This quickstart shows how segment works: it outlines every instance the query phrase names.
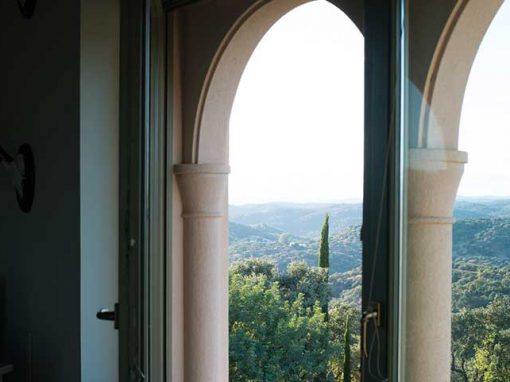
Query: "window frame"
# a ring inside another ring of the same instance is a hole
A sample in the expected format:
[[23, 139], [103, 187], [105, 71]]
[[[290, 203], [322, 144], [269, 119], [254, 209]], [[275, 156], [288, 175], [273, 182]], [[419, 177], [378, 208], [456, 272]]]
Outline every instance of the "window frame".
[[[379, 352], [368, 360], [362, 355], [362, 380], [372, 382], [388, 380], [395, 381], [403, 381], [403, 369], [401, 343], [403, 316], [402, 306], [404, 302], [401, 294], [404, 276], [403, 252], [405, 248], [405, 151], [406, 146], [401, 113], [403, 85], [402, 77], [403, 63], [403, 11], [404, 0], [381, 1], [377, 0], [366, 0], [364, 13], [365, 59], [365, 133], [363, 218], [362, 237], [363, 244], [362, 279], [362, 313], [370, 312], [377, 303], [381, 304], [381, 319], [377, 337], [374, 328], [374, 320], [369, 320], [366, 342], [380, 341]], [[379, 367], [381, 372], [373, 371]]]
[[[167, 297], [169, 293], [169, 239], [166, 233], [170, 231], [172, 214], [170, 204], [171, 176], [167, 177], [171, 155], [171, 134], [167, 134], [165, 114], [169, 114], [167, 99], [171, 86], [166, 75], [166, 57], [169, 47], [166, 41], [166, 15], [177, 8], [193, 3], [198, 0], [129, 0], [122, 3], [121, 47], [121, 191], [121, 207], [120, 218], [122, 230], [120, 241], [120, 317], [127, 322], [135, 315], [136, 325], [127, 324], [129, 330], [121, 330], [119, 343], [120, 351], [120, 379], [125, 381], [136, 367], [144, 372], [145, 377], [160, 376], [165, 380], [169, 378], [171, 368], [169, 355], [171, 330], [168, 317]], [[401, 295], [403, 279], [405, 199], [405, 135], [401, 129], [401, 97], [404, 90], [401, 83], [403, 48], [401, 40], [403, 26], [402, 9], [405, 0], [364, 0], [365, 70], [365, 123], [364, 170], [362, 284], [362, 307], [365, 312], [373, 302], [381, 302], [382, 308], [379, 361], [383, 375], [393, 381], [403, 380], [400, 344], [403, 315], [401, 307], [404, 302]], [[381, 381], [370, 374], [366, 364], [362, 369], [362, 381]], [[369, 330], [367, 340], [371, 341], [374, 335], [373, 330]], [[159, 269], [158, 274], [150, 273], [150, 269]], [[138, 245], [132, 246], [134, 236]], [[156, 231], [150, 227], [163, 227]]]

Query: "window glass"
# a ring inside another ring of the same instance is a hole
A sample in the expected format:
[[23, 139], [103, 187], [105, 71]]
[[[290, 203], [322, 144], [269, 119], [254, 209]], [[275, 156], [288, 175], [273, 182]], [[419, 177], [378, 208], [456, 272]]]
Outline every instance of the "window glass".
[[508, 379], [510, 367], [509, 344], [510, 320], [504, 310], [510, 301], [510, 255], [509, 249], [510, 207], [510, 157], [506, 148], [509, 136], [508, 87], [510, 80], [510, 2], [477, 0], [459, 1], [414, 0], [407, 3], [403, 69], [405, 78], [403, 95], [406, 163], [405, 173], [406, 199], [405, 249], [401, 265], [405, 275], [402, 279], [402, 336], [404, 375], [405, 381], [502, 381]]

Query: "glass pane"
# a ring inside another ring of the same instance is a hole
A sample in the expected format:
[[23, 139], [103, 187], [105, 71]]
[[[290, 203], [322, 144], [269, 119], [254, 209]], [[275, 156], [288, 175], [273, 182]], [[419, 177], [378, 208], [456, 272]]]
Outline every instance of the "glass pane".
[[408, 2], [406, 11], [404, 116], [407, 137], [406, 166], [407, 208], [405, 270], [406, 275], [403, 290], [404, 335], [402, 339], [406, 381], [504, 381], [510, 378], [510, 320], [504, 309], [510, 303], [510, 235], [510, 156], [507, 149], [510, 99], [506, 90], [510, 84], [510, 2], [484, 0], [448, 1], [413, 0]]

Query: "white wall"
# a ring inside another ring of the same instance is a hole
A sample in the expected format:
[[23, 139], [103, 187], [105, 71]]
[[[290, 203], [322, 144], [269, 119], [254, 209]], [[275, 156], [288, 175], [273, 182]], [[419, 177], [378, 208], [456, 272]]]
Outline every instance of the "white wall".
[[113, 323], [97, 320], [94, 313], [102, 307], [113, 308], [118, 299], [118, 261], [119, 215], [118, 211], [119, 135], [119, 0], [83, 0], [81, 8], [80, 117], [80, 169], [81, 211], [81, 368], [82, 381], [118, 381], [118, 331], [114, 330]]
[[33, 146], [36, 168], [36, 188], [33, 209], [28, 215], [20, 212], [9, 177], [0, 170], [0, 362], [11, 362], [15, 368], [8, 381], [66, 382], [73, 381], [117, 381], [118, 363], [117, 334], [112, 323], [98, 321], [94, 315], [100, 307], [112, 307], [117, 300], [118, 210], [118, 108], [119, 0], [86, 0], [81, 3], [64, 0], [38, 1], [34, 17], [28, 21], [21, 17], [15, 1], [0, 1], [0, 144], [11, 154], [24, 142]]

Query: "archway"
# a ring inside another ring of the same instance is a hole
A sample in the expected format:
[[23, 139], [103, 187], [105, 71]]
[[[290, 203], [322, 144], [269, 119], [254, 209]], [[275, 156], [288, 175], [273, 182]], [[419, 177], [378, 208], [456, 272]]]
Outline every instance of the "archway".
[[[410, 65], [416, 76], [409, 85], [409, 127], [408, 213], [406, 307], [406, 378], [415, 381], [448, 380], [450, 373], [451, 343], [452, 228], [454, 223], [453, 210], [458, 188], [467, 160], [467, 153], [458, 150], [459, 124], [465, 90], [472, 65], [484, 36], [503, 1], [466, 0], [457, 2], [447, 13], [435, 3], [437, 14], [432, 13], [437, 21], [433, 21], [431, 15], [414, 14], [415, 24], [420, 24], [424, 29], [416, 33]], [[440, 29], [439, 37], [435, 40], [435, 29]], [[422, 80], [416, 73], [425, 73]]]
[[[293, 9], [311, 0], [280, 0], [278, 1], [258, 1], [248, 8], [244, 13], [232, 26], [219, 45], [213, 57], [204, 80], [197, 106], [193, 124], [193, 141], [191, 147], [191, 153], [192, 163], [228, 163], [228, 130], [230, 113], [235, 95], [244, 69], [254, 50], [264, 35], [274, 24], [278, 20]], [[353, 22], [361, 29], [361, 20], [354, 18]], [[349, 2], [343, 6], [348, 8]]]
[[506, 240], [509, 230], [509, 215], [506, 211], [510, 192], [510, 153], [508, 149], [508, 136], [510, 96], [508, 92], [510, 85], [510, 51], [508, 42], [510, 35], [510, 2], [503, 2], [483, 39], [470, 72], [463, 102], [459, 130], [459, 148], [469, 151], [469, 164], [466, 168], [460, 184], [455, 205], [456, 222], [453, 228], [452, 339], [452, 379], [474, 380], [478, 376], [488, 379], [508, 379], [509, 361], [498, 349], [505, 348], [506, 332], [510, 326], [506, 309], [509, 303], [510, 293], [506, 285], [510, 272]]
[[[174, 340], [174, 348], [182, 348], [183, 375], [186, 381], [212, 380], [222, 381], [228, 379], [228, 284], [227, 275], [228, 263], [227, 240], [227, 198], [229, 118], [233, 100], [244, 68], [253, 51], [264, 34], [275, 22], [289, 11], [306, 2], [301, 0], [235, 2], [221, 9], [205, 1], [201, 7], [190, 7], [179, 16], [204, 23], [203, 28], [198, 32], [183, 26], [182, 39], [178, 43], [186, 46], [181, 49], [180, 68], [184, 82], [182, 94], [182, 120], [183, 128], [181, 164], [175, 165], [174, 170], [179, 188], [180, 199], [174, 203], [174, 226], [180, 226], [178, 214], [182, 216], [182, 248], [174, 248], [173, 258], [181, 256], [183, 273], [182, 282], [183, 318], [176, 318], [183, 328], [182, 341]], [[358, 1], [345, 1], [343, 6], [349, 8], [349, 4], [357, 4], [353, 9], [359, 9]]]
[[[287, 380], [325, 380], [327, 375], [336, 380], [341, 380], [344, 337], [336, 334], [345, 332], [346, 317], [350, 316], [350, 341], [353, 349], [351, 378], [357, 381], [359, 377], [359, 319], [361, 312], [361, 288], [354, 278], [361, 279], [361, 257], [360, 226], [362, 217], [364, 109], [364, 38], [348, 17], [329, 2], [320, 0], [301, 5], [284, 16], [266, 33], [247, 64], [236, 95], [230, 120], [229, 233], [230, 377], [232, 381], [261, 381], [265, 379], [281, 380], [278, 376], [285, 375]], [[329, 265], [317, 268], [321, 227], [328, 212]], [[304, 304], [300, 313], [276, 309], [277, 304], [263, 303], [259, 297], [270, 294], [289, 307]], [[297, 314], [303, 321], [298, 334], [293, 336], [290, 322]], [[302, 346], [310, 335], [320, 339], [316, 346]], [[307, 323], [311, 314], [324, 325], [314, 328]], [[260, 288], [251, 286], [257, 275], [267, 279]], [[310, 312], [316, 302], [323, 308], [321, 312]], [[296, 299], [300, 292], [306, 297], [302, 303]], [[330, 319], [320, 317], [327, 308]], [[279, 341], [284, 337], [289, 338], [284, 344]]]
[[[179, 16], [185, 21], [175, 44], [179, 45], [182, 98], [182, 145], [175, 169], [181, 193], [183, 216], [184, 276], [183, 285], [184, 317], [199, 317], [192, 322], [184, 319], [183, 359], [190, 381], [213, 372], [211, 379], [224, 379], [226, 371], [227, 306], [226, 295], [226, 225], [228, 154], [228, 115], [240, 76], [252, 49], [263, 34], [282, 14], [305, 2], [300, 0], [254, 1], [244, 0], [221, 7], [215, 2], [205, 2], [182, 11]], [[497, 0], [474, 0], [452, 3], [440, 1], [422, 1], [422, 7], [430, 7], [439, 14], [423, 13], [419, 15], [425, 25], [431, 24], [440, 31], [438, 40], [417, 48], [425, 57], [415, 86], [418, 96], [416, 118], [419, 122], [411, 133], [409, 183], [409, 227], [408, 248], [411, 274], [415, 273], [408, 283], [409, 296], [407, 303], [409, 333], [407, 361], [410, 379], [419, 381], [442, 380], [449, 369], [451, 295], [444, 293], [444, 286], [451, 283], [451, 237], [453, 204], [467, 154], [457, 150], [459, 113], [468, 73], [484, 33], [501, 3]], [[180, 220], [180, 205], [175, 210], [176, 221]], [[355, 13], [345, 12], [361, 25]], [[204, 340], [212, 333], [211, 340]]]
[[418, 131], [413, 147], [420, 148], [443, 149], [454, 150], [458, 148], [459, 127], [461, 111], [466, 87], [473, 63], [484, 36], [504, 0], [465, 0], [457, 2], [443, 30], [433, 55], [424, 86]]

